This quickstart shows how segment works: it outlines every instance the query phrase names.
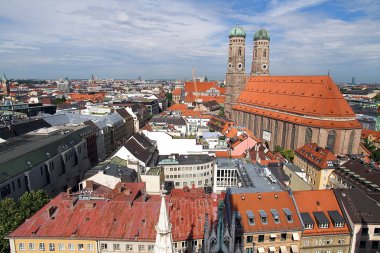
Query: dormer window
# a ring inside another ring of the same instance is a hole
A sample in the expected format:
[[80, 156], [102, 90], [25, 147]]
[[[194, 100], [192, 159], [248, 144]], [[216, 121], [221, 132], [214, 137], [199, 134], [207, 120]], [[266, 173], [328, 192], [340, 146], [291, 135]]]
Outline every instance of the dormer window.
[[301, 213], [300, 214], [301, 218], [305, 226], [305, 229], [313, 229], [314, 227], [314, 221], [308, 212], [303, 212]]
[[334, 225], [334, 227], [339, 228], [345, 227], [344, 226], [345, 221], [341, 214], [337, 211], [336, 210], [334, 211], [328, 211], [328, 213]]
[[246, 210], [246, 213], [248, 220], [249, 225], [255, 225], [254, 215], [252, 211], [250, 210]]
[[287, 208], [283, 208], [283, 210], [285, 214], [286, 218], [288, 222], [293, 222], [292, 216], [292, 212]]
[[321, 228], [328, 228], [329, 226], [329, 220], [324, 213], [325, 212], [313, 212], [315, 218], [318, 224], [318, 227]]
[[277, 210], [275, 209], [271, 209], [271, 211], [273, 218], [275, 222], [276, 223], [280, 223], [279, 214]]
[[259, 215], [260, 213], [261, 220], [263, 224], [267, 224], [267, 213], [263, 210], [259, 210]]

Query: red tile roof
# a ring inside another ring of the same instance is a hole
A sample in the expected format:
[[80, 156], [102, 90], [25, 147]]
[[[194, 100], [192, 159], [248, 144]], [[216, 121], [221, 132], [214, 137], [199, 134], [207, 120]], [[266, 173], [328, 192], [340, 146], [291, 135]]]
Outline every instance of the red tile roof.
[[[243, 228], [243, 232], [247, 233], [252, 232], [252, 233], [276, 231], [282, 231], [291, 230], [298, 231], [302, 229], [302, 225], [298, 216], [296, 208], [292, 199], [289, 195], [289, 193], [284, 191], [285, 192], [271, 192], [253, 193], [231, 194], [231, 202], [232, 208], [236, 211], [238, 211], [241, 217], [241, 223]], [[255, 225], [250, 225], [246, 211], [251, 211], [254, 216]], [[271, 212], [271, 208], [277, 210], [280, 222], [276, 224]], [[267, 215], [267, 224], [262, 223], [259, 210], [265, 211]], [[292, 215], [292, 222], [288, 222], [283, 208], [288, 208]]]
[[182, 91], [182, 89], [181, 88], [177, 88], [172, 91], [172, 95], [181, 95]]
[[174, 104], [168, 108], [166, 109], [170, 111], [176, 110], [180, 111], [185, 110], [187, 110], [188, 106], [187, 104]]
[[362, 129], [361, 136], [362, 139], [366, 139], [370, 137], [371, 140], [376, 142], [380, 142], [380, 132], [378, 131], [370, 130], [366, 129]]
[[211, 88], [215, 87], [215, 88], [217, 87], [217, 83], [215, 81], [213, 82], [196, 82], [196, 89], [193, 81], [189, 82], [185, 82], [185, 91], [186, 93], [191, 92], [205, 92]]
[[[355, 118], [355, 114], [340, 92], [338, 88], [329, 76], [252, 76], [249, 80], [244, 90], [240, 95], [234, 109], [268, 117], [284, 121], [310, 126], [318, 126], [328, 128], [361, 128], [360, 124]], [[340, 117], [340, 121], [335, 119]], [[341, 121], [342, 117], [345, 121]]]
[[336, 198], [334, 193], [332, 189], [328, 190], [318, 190], [296, 191], [293, 192], [295, 199], [297, 205], [300, 213], [308, 212], [314, 223], [313, 229], [305, 229], [303, 232], [304, 235], [313, 235], [346, 233], [348, 234], [350, 232], [347, 224], [340, 228], [333, 227], [333, 222], [331, 221], [328, 228], [319, 228], [316, 220], [312, 212], [323, 212], [327, 218], [329, 216], [328, 211], [337, 211], [343, 218], [343, 215]]
[[333, 153], [326, 149], [319, 147], [317, 144], [313, 143], [309, 143], [295, 150], [295, 153], [304, 158], [308, 160], [308, 161], [316, 166], [321, 169], [334, 169], [333, 164], [329, 163], [327, 162], [332, 162], [337, 160], [337, 158]]
[[[161, 199], [158, 195], [151, 196], [145, 194], [145, 183], [119, 183], [111, 193], [102, 190], [104, 199], [78, 200], [78, 194], [70, 195], [62, 193], [56, 197], [9, 235], [9, 237], [31, 237], [85, 239], [104, 239], [146, 241], [154, 241], [156, 236], [155, 226], [158, 221]], [[205, 194], [203, 189], [188, 189], [173, 190], [170, 196], [165, 197], [169, 212], [170, 222], [173, 226], [172, 233], [174, 241], [185, 240], [191, 237], [195, 239], [203, 239], [204, 227], [206, 213], [210, 214], [208, 219], [214, 219], [214, 214], [217, 207], [217, 201], [221, 196]]]

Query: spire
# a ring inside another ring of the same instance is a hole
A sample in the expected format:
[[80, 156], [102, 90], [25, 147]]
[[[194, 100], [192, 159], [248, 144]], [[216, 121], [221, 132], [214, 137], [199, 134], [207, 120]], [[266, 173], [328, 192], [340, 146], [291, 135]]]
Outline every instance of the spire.
[[154, 249], [154, 253], [174, 253], [173, 243], [172, 239], [171, 230], [172, 226], [169, 222], [169, 219], [167, 211], [165, 199], [165, 195], [166, 191], [164, 190], [164, 186], [163, 184], [160, 193], [161, 191], [161, 204], [159, 218], [157, 225], [155, 227], [157, 233], [156, 234], [156, 240]]

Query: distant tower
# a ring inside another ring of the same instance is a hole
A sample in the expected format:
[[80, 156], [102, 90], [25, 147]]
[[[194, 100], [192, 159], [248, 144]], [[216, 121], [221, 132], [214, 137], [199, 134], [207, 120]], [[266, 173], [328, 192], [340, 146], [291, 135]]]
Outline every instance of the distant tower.
[[245, 42], [246, 32], [241, 26], [237, 25], [229, 32], [229, 40], [228, 63], [226, 75], [226, 89], [225, 110], [225, 114], [227, 118], [233, 117], [232, 111], [232, 107], [236, 101], [241, 92], [244, 88], [246, 83], [245, 60]]
[[251, 75], [258, 76], [265, 76], [270, 74], [269, 69], [269, 55], [270, 47], [269, 49], [270, 41], [270, 33], [266, 30], [263, 28], [255, 32], [254, 37], [253, 60], [252, 63]]
[[10, 88], [6, 77], [4, 73], [3, 72], [2, 81], [2, 87], [3, 93], [5, 96], [9, 96], [10, 92]]
[[174, 251], [171, 230], [172, 226], [169, 222], [169, 219], [166, 207], [165, 198], [165, 191], [162, 185], [161, 196], [161, 205], [160, 209], [159, 220], [156, 226], [155, 227], [157, 233], [156, 234], [156, 240], [154, 248], [154, 253], [174, 253]]
[[356, 85], [356, 78], [354, 77], [352, 77], [351, 85], [354, 85], [352, 86]]

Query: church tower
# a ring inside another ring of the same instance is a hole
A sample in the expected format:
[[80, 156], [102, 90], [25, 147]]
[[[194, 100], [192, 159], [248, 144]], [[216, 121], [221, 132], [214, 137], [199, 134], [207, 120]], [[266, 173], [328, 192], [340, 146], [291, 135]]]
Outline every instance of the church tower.
[[236, 101], [241, 92], [244, 88], [246, 83], [245, 60], [245, 42], [246, 32], [241, 26], [237, 25], [229, 32], [228, 67], [227, 65], [226, 80], [225, 84], [226, 86], [225, 113], [226, 117], [233, 120], [232, 107]]
[[254, 37], [253, 60], [252, 63], [252, 67], [250, 75], [259, 76], [266, 76], [270, 74], [269, 69], [269, 53], [270, 37], [270, 33], [266, 30], [263, 28], [255, 32]]
[[154, 253], [174, 253], [173, 243], [171, 230], [172, 226], [169, 222], [169, 219], [166, 206], [165, 199], [165, 190], [163, 190], [163, 186], [162, 185], [161, 196], [161, 205], [160, 209], [159, 220], [156, 226], [155, 225], [156, 233], [156, 240], [154, 248]]
[[8, 82], [8, 81], [4, 73], [3, 72], [2, 81], [2, 86], [3, 94], [6, 96], [8, 96], [10, 92], [10, 88]]

